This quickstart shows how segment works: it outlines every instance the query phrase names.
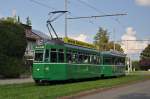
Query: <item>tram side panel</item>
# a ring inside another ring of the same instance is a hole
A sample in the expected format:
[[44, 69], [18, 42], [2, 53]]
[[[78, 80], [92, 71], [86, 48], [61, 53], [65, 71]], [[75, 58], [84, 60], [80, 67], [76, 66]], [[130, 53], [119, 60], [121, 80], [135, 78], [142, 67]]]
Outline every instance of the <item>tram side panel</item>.
[[35, 63], [37, 64], [33, 64], [33, 71], [32, 75], [35, 80], [45, 80], [49, 81], [56, 80], [67, 80], [66, 69], [66, 65], [64, 64], [58, 64], [44, 63], [46, 64], [42, 63]]
[[68, 64], [67, 67], [67, 75], [68, 79], [80, 79], [87, 78], [100, 77], [100, 66], [96, 65], [88, 64]]
[[107, 52], [107, 53], [101, 55], [102, 57], [101, 58], [102, 62], [101, 67], [101, 75], [104, 76], [118, 76], [125, 75], [125, 57], [120, 56], [116, 55], [112, 55], [112, 54]]

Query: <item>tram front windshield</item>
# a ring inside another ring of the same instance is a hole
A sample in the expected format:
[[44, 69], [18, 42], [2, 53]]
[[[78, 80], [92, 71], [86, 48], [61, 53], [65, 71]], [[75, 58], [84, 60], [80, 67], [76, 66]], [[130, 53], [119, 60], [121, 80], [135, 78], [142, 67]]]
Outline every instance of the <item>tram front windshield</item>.
[[43, 52], [45, 51], [41, 50], [36, 50], [35, 52], [35, 56], [34, 61], [43, 61]]

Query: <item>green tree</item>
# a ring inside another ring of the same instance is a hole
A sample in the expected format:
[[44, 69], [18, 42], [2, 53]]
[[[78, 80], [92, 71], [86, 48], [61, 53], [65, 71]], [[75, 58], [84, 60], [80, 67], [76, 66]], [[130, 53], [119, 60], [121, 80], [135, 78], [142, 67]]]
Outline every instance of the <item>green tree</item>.
[[114, 45], [115, 47], [116, 52], [117, 51], [123, 52], [123, 50], [120, 45], [121, 44], [115, 43], [115, 46], [114, 43], [112, 40], [111, 42], [109, 42], [108, 46], [109, 50], [112, 49], [114, 49]]
[[141, 52], [140, 57], [141, 70], [142, 69], [146, 69], [144, 70], [150, 69], [150, 44]]
[[[97, 33], [94, 38], [94, 43], [100, 51], [108, 51], [112, 49], [113, 51], [114, 47], [114, 42], [113, 41], [109, 41], [108, 31], [103, 29], [103, 28], [100, 27]], [[115, 50], [123, 52], [123, 50], [119, 44], [115, 43]]]
[[7, 17], [6, 20], [8, 22], [15, 23], [16, 21], [16, 19], [12, 17]]
[[25, 31], [22, 25], [16, 22], [16, 23], [13, 22], [11, 18], [8, 18], [4, 20], [0, 20], [0, 75], [3, 75], [5, 77], [16, 77], [20, 75], [23, 71], [23, 58], [26, 47], [26, 42]]
[[150, 44], [141, 52], [140, 57], [140, 59], [150, 59]]
[[100, 27], [97, 33], [94, 38], [94, 43], [98, 48], [100, 51], [107, 50], [109, 50], [108, 46], [109, 40], [108, 31], [103, 29], [103, 28]]
[[122, 48], [121, 49], [121, 45], [116, 43], [115, 46], [115, 50], [122, 52], [124, 52]]
[[138, 70], [140, 70], [140, 65], [139, 61], [132, 61], [132, 65], [133, 69]]

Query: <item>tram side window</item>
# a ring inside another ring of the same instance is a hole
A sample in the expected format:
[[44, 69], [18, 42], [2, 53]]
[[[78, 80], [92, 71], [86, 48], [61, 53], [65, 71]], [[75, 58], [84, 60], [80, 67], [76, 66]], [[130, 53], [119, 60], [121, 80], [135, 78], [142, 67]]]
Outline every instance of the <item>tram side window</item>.
[[57, 62], [57, 50], [55, 49], [51, 49], [51, 62]]
[[112, 59], [110, 58], [104, 58], [104, 65], [112, 65], [113, 63], [112, 64]]
[[79, 55], [78, 59], [79, 57], [78, 61], [79, 63], [83, 63], [84, 57], [83, 53], [79, 52], [78, 56]]
[[68, 63], [72, 63], [72, 54], [71, 50], [68, 50], [67, 53], [66, 58]]
[[89, 55], [85, 54], [83, 59], [85, 60], [83, 61], [86, 65], [88, 62], [88, 56]]
[[90, 55], [88, 55], [88, 64], [90, 64]]
[[79, 62], [78, 61], [78, 56], [77, 52], [73, 52], [72, 58], [72, 62], [75, 63]]
[[97, 64], [100, 64], [100, 58], [101, 57], [97, 56], [96, 57]]
[[96, 64], [97, 64], [97, 58], [95, 54], [93, 57], [93, 63]]
[[57, 60], [60, 62], [64, 62], [64, 50], [63, 49], [59, 49], [58, 56], [59, 59]]
[[93, 55], [90, 55], [90, 59], [89, 63], [92, 64], [93, 64]]
[[95, 64], [99, 64], [100, 62], [99, 61], [99, 57], [98, 56], [94, 56], [96, 57]]

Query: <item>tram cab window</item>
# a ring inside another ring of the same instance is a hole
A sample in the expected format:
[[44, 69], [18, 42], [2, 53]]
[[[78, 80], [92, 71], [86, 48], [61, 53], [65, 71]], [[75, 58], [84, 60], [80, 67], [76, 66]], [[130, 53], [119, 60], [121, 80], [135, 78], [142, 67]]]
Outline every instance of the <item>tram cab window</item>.
[[118, 65], [123, 66], [121, 65], [125, 65], [125, 60], [123, 58], [119, 58], [121, 59], [118, 59], [117, 64]]
[[41, 51], [38, 50], [36, 51], [35, 52], [35, 56], [34, 61], [43, 61], [43, 50], [39, 50]]
[[121, 62], [119, 58], [117, 58], [115, 64], [116, 65], [121, 65]]
[[51, 53], [50, 56], [51, 54], [50, 60], [51, 58], [51, 62], [57, 62], [57, 50], [55, 49], [51, 49]]
[[60, 62], [64, 62], [64, 50], [63, 49], [59, 49], [58, 54], [58, 61]]
[[117, 58], [114, 60], [114, 64], [117, 65], [121, 65], [121, 62], [119, 58]]
[[123, 59], [121, 61], [124, 66], [125, 64], [125, 58], [121, 58]]

